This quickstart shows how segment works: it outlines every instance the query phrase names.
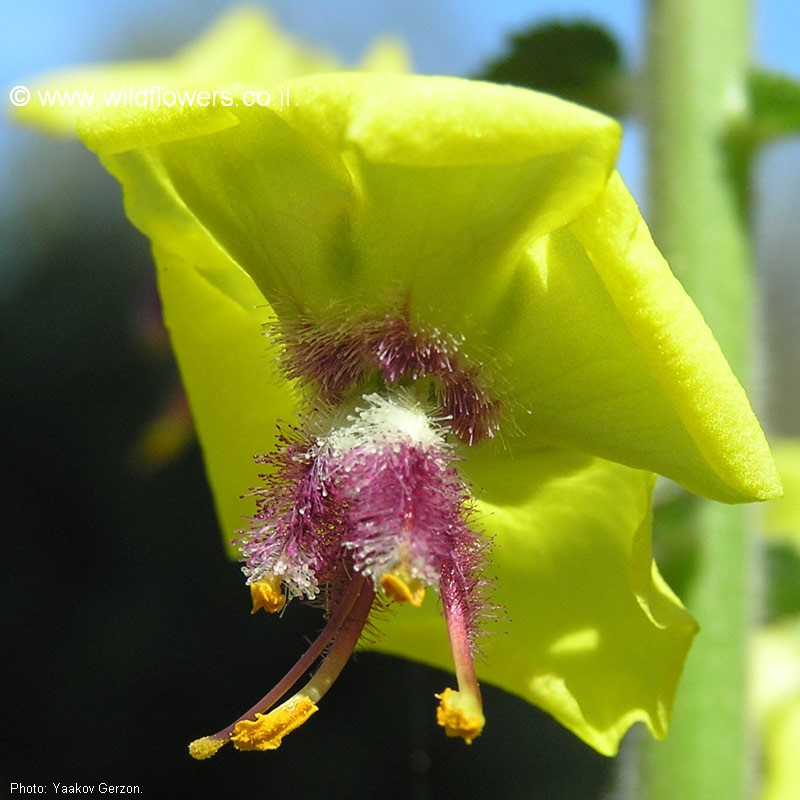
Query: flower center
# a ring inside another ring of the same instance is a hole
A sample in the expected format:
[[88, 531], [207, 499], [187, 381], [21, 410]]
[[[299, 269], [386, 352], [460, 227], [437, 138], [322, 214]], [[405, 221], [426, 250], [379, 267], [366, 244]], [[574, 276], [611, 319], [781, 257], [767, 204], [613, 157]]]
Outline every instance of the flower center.
[[[485, 611], [483, 570], [485, 543], [466, 523], [472, 506], [469, 491], [454, 465], [455, 457], [446, 432], [407, 392], [393, 391], [387, 395], [366, 394], [357, 407], [316, 436], [307, 427], [283, 438], [282, 447], [262, 460], [271, 467], [257, 496], [257, 514], [239, 542], [255, 610], [280, 611], [286, 599], [301, 597], [322, 603], [329, 621], [324, 631], [278, 686], [231, 726], [192, 745], [193, 756], [207, 758], [228, 740], [241, 749], [276, 749], [285, 735], [309, 718], [355, 648], [372, 606], [394, 601], [420, 607], [428, 585], [441, 597], [458, 680], [458, 692], [443, 691], [437, 719], [450, 735], [458, 735], [470, 743], [483, 727], [480, 694], [472, 660], [478, 621]], [[276, 708], [272, 708], [324, 652], [324, 659], [311, 681]]]

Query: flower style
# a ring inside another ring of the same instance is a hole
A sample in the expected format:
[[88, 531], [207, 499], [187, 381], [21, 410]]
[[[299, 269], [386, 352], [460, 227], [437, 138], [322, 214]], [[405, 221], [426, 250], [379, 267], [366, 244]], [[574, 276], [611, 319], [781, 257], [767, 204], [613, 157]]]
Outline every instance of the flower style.
[[[621, 131], [610, 118], [539, 93], [452, 78], [333, 73], [291, 79], [291, 104], [245, 105], [244, 93], [256, 85], [277, 97], [281, 88], [249, 72], [242, 83], [226, 82], [235, 69], [203, 78], [236, 99], [227, 106], [92, 109], [76, 120], [77, 132], [124, 187], [127, 214], [152, 239], [164, 311], [201, 441], [223, 531], [236, 535], [255, 609], [277, 610], [294, 597], [321, 604], [327, 626], [277, 687], [232, 725], [191, 745], [194, 757], [210, 757], [228, 740], [241, 749], [271, 749], [309, 717], [355, 648], [371, 610], [391, 604], [395, 610], [372, 647], [441, 667], [454, 661], [458, 689], [442, 691], [437, 718], [448, 734], [472, 741], [484, 726], [478, 675], [542, 707], [600, 752], [613, 755], [624, 732], [637, 720], [664, 737], [677, 680], [697, 626], [657, 572], [650, 548], [651, 498], [656, 472], [708, 497], [732, 503], [773, 497], [781, 490], [762, 431], [711, 333], [659, 253], [614, 167]], [[249, 524], [240, 495], [255, 483], [263, 473]], [[320, 658], [320, 667], [307, 684], [276, 706]], [[498, 621], [509, 636], [480, 636]], [[430, 595], [438, 594], [445, 626]]]

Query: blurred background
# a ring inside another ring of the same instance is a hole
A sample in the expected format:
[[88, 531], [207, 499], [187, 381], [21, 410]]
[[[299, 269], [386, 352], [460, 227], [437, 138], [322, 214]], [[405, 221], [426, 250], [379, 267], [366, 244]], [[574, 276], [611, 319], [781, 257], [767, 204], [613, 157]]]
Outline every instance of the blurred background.
[[[137, 783], [145, 796], [181, 791], [196, 797], [227, 797], [246, 792], [305, 798], [591, 798], [608, 796], [612, 765], [529, 705], [489, 687], [486, 691], [489, 724], [472, 748], [445, 738], [435, 723], [433, 694], [444, 686], [443, 674], [381, 656], [364, 653], [350, 664], [312, 722], [287, 739], [278, 754], [222, 752], [210, 762], [195, 763], [187, 755], [187, 742], [224, 726], [259, 697], [290, 667], [320, 623], [316, 613], [294, 604], [283, 619], [252, 616], [238, 566], [225, 560], [197, 446], [189, 440], [175, 372], [159, 321], [148, 244], [124, 218], [118, 185], [77, 142], [47, 139], [3, 120], [0, 129], [0, 534], [0, 619], [4, 668], [0, 783], [64, 783]], [[616, 40], [629, 70], [641, 67], [644, 45], [644, 4], [634, 0], [586, 1], [377, 0], [369, 3], [277, 0], [264, 7], [285, 31], [354, 64], [378, 34], [393, 34], [406, 42], [417, 72], [476, 76], [506, 52], [509, 35], [546, 20], [599, 22]], [[7, 89], [41, 72], [86, 62], [165, 56], [196, 37], [231, 4], [210, 0], [194, 3], [149, 1], [59, 2], [6, 2], [0, 12], [0, 81], [5, 105]], [[772, 433], [800, 435], [800, 225], [800, 141], [774, 145], [758, 160], [755, 250], [760, 284], [763, 351], [756, 400]], [[763, 66], [800, 76], [800, 6], [793, 0], [763, 0], [754, 5], [754, 47]], [[627, 130], [621, 170], [646, 212], [647, 203], [641, 137], [633, 124]], [[160, 418], [168, 459], [149, 458], [140, 446], [149, 424]]]

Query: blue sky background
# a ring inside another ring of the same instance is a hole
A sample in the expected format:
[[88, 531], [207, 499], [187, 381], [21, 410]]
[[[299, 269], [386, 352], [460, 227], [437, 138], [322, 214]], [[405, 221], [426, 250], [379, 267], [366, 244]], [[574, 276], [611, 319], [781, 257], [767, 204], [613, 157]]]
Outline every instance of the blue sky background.
[[[377, 33], [397, 33], [411, 43], [418, 71], [462, 74], [500, 49], [505, 33], [540, 17], [583, 15], [601, 21], [615, 32], [634, 59], [640, 55], [644, 3], [637, 0], [611, 0], [599, 3], [582, 0], [502, 0], [492, 3], [475, 0], [379, 0], [331, 3], [326, 0], [276, 0], [266, 5], [287, 29], [354, 59]], [[122, 47], [142, 55], [160, 55], [194, 36], [231, 3], [209, 0], [189, 4], [182, 0], [78, 0], [69, 4], [59, 0], [17, 0], [5, 4], [0, 14], [0, 81], [7, 87], [30, 74], [68, 64], [110, 57]], [[771, 67], [797, 73], [800, 66], [800, 4], [794, 0], [764, 0], [754, 3], [754, 45], [759, 58]]]

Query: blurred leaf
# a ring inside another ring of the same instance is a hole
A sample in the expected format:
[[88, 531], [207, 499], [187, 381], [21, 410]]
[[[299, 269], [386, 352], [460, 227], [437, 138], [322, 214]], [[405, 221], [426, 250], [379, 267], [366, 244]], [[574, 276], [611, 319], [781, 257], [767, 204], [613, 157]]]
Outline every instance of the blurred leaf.
[[772, 443], [773, 453], [784, 488], [784, 496], [763, 505], [762, 530], [765, 540], [765, 555], [766, 581], [765, 612], [768, 620], [774, 621], [792, 614], [800, 615], [800, 441], [796, 438], [778, 440]]
[[754, 646], [752, 699], [756, 718], [761, 730], [763, 748], [764, 782], [759, 796], [761, 800], [795, 800], [800, 779], [800, 761], [796, 758], [800, 744], [800, 617], [796, 616], [761, 630], [755, 639]]
[[746, 220], [752, 213], [753, 198], [751, 191], [753, 158], [758, 152], [759, 147], [781, 137], [800, 133], [800, 82], [790, 77], [754, 69], [749, 76], [747, 89], [749, 103], [742, 113], [734, 113], [725, 141], [726, 171], [739, 208]]
[[696, 513], [696, 498], [672, 484], [665, 488], [665, 481], [658, 484], [654, 498], [653, 544], [656, 561], [664, 577], [678, 595], [687, 589], [695, 575], [698, 532], [694, 520]]
[[763, 141], [800, 132], [800, 82], [792, 77], [758, 70], [751, 74], [749, 83], [752, 130], [756, 141]]
[[800, 439], [790, 438], [772, 442], [772, 451], [784, 489], [784, 495], [778, 499], [772, 500], [764, 506], [763, 526], [765, 535], [770, 541], [791, 544], [800, 555]]
[[620, 48], [611, 33], [594, 23], [580, 22], [568, 23], [550, 22], [511, 36], [507, 54], [487, 66], [477, 77], [499, 83], [508, 83], [554, 94], [615, 116], [625, 115], [629, 105]]
[[766, 578], [764, 603], [766, 620], [773, 622], [791, 615], [800, 615], [800, 554], [789, 543], [771, 543], [765, 549], [764, 558]]

